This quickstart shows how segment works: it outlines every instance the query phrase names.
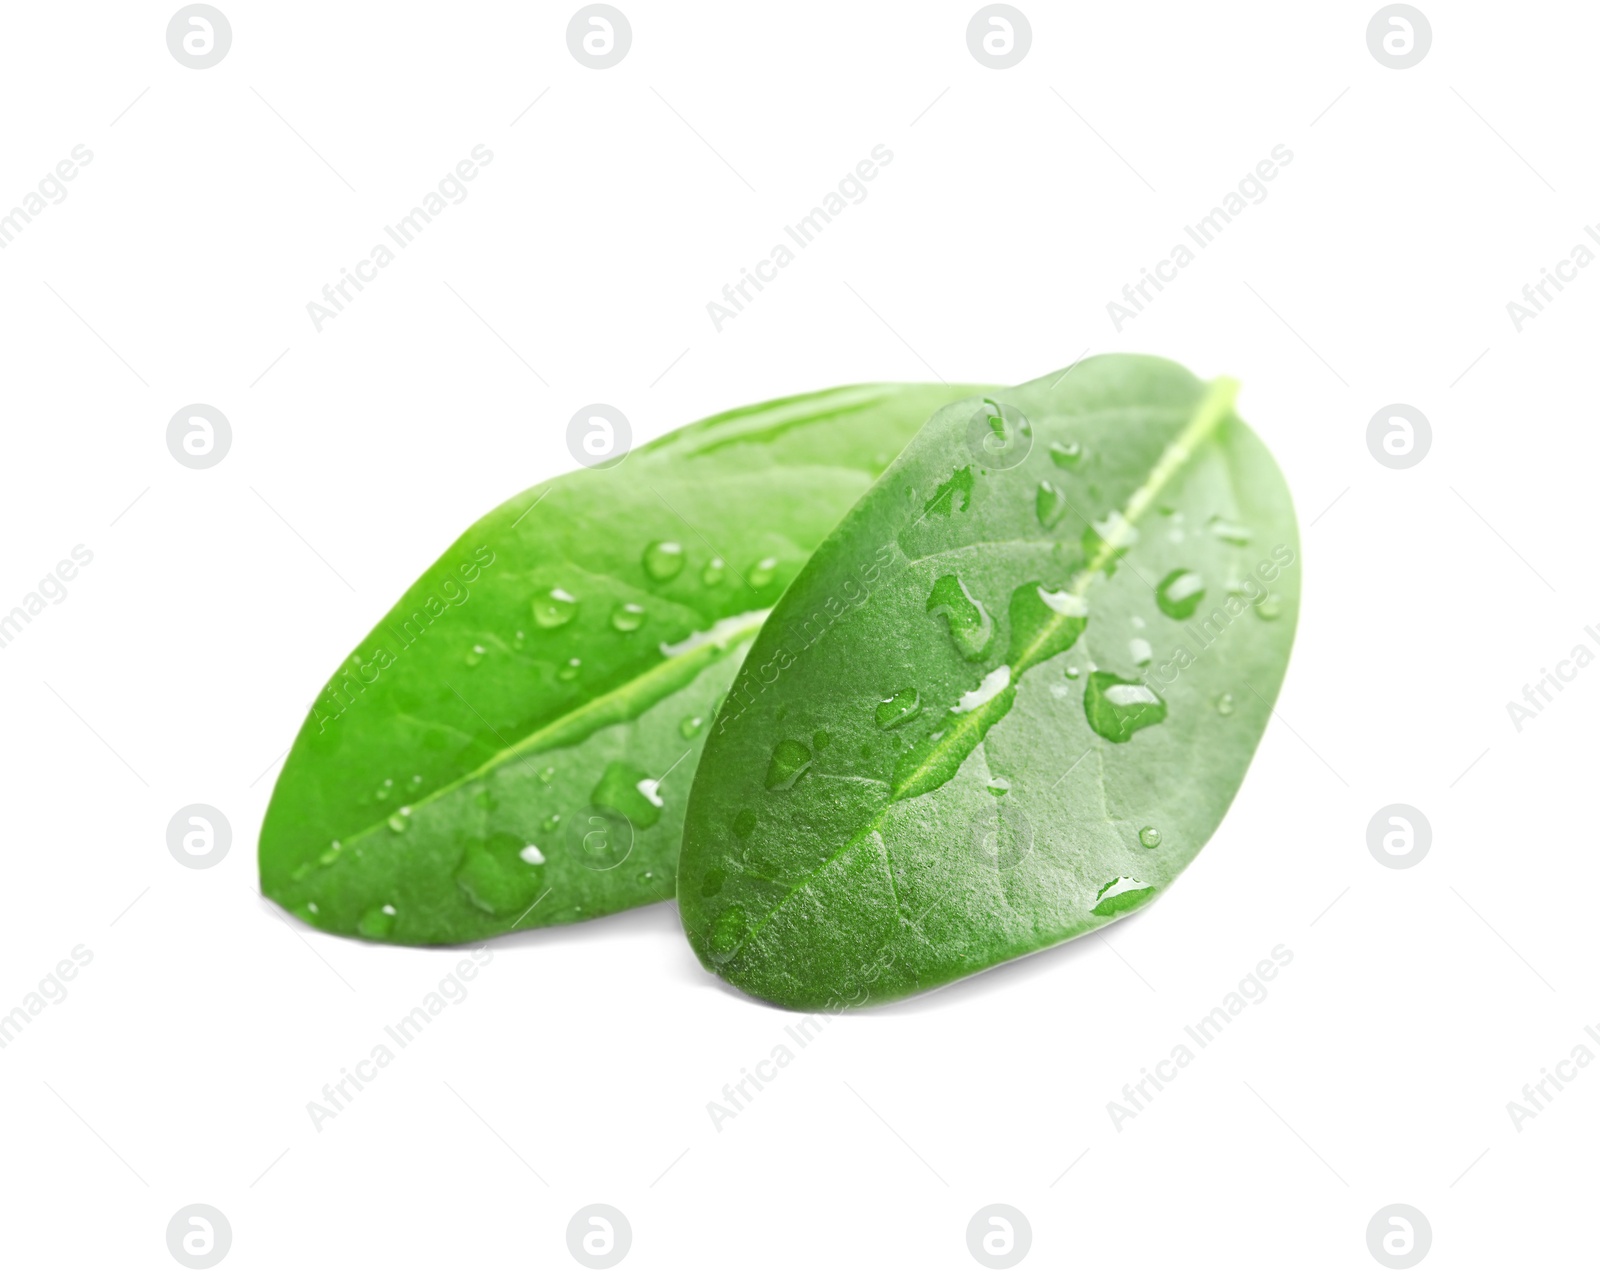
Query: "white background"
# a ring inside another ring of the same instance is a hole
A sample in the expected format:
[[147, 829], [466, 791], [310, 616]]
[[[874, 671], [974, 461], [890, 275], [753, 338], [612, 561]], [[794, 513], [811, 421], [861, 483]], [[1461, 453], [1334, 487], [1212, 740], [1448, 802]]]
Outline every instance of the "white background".
[[[10, 5], [0, 67], [0, 206], [10, 207], [80, 142], [94, 160], [0, 255], [0, 611], [17, 604], [75, 543], [95, 560], [0, 656], [6, 798], [0, 1013], [81, 943], [94, 960], [0, 1056], [0, 1205], [12, 1268], [168, 1270], [167, 1219], [197, 1200], [222, 1209], [234, 1231], [224, 1269], [574, 1269], [563, 1235], [579, 1206], [608, 1201], [632, 1221], [631, 1269], [976, 1269], [963, 1234], [981, 1205], [1009, 1202], [1032, 1221], [1030, 1268], [1377, 1270], [1363, 1236], [1375, 1211], [1399, 1201], [1423, 1210], [1435, 1235], [1425, 1269], [1549, 1268], [1589, 1259], [1599, 1067], [1517, 1130], [1505, 1107], [1600, 1022], [1594, 943], [1594, 668], [1519, 733], [1504, 707], [1600, 623], [1593, 581], [1594, 348], [1600, 269], [1585, 272], [1519, 335], [1505, 307], [1597, 219], [1593, 6], [1425, 3], [1434, 47], [1413, 70], [1379, 66], [1364, 38], [1375, 3], [1024, 5], [1034, 44], [1016, 69], [986, 70], [967, 52], [965, 3], [671, 4], [624, 0], [634, 45], [614, 70], [580, 67], [564, 39], [573, 5], [223, 3], [234, 46], [214, 69], [185, 69], [166, 50], [164, 4]], [[733, 994], [694, 962], [670, 905], [498, 943], [472, 990], [320, 1133], [305, 1110], [464, 954], [367, 945], [309, 931], [255, 895], [254, 840], [281, 755], [327, 673], [445, 544], [500, 499], [572, 466], [562, 436], [579, 405], [614, 402], [644, 440], [717, 409], [861, 379], [1024, 381], [1093, 351], [1149, 350], [1244, 382], [1240, 406], [1283, 465], [1302, 517], [1305, 607], [1279, 710], [1230, 815], [1197, 863], [1157, 905], [1097, 936], [904, 1004], [835, 1020], [738, 1118], [715, 1132], [705, 1105], [784, 1038], [788, 1015]], [[1280, 142], [1295, 158], [1256, 204], [1120, 334], [1105, 306]], [[894, 162], [754, 304], [718, 334], [704, 307], [880, 142]], [[480, 142], [495, 156], [455, 205], [320, 334], [305, 307]], [[1278, 943], [1295, 954], [1270, 991], [1120, 1132], [1105, 1108]], [[233, 423], [233, 449], [215, 469], [186, 470], [165, 449], [167, 419], [191, 402], [214, 403]], [[1390, 871], [1367, 852], [1367, 820], [1391, 801], [1420, 807], [1435, 838], [1420, 866]], [[225, 811], [234, 845], [220, 866], [188, 871], [166, 849], [167, 820], [192, 801]], [[1393, 401], [1427, 414], [1434, 446], [1415, 469], [1381, 468], [1364, 443], [1368, 418]]]

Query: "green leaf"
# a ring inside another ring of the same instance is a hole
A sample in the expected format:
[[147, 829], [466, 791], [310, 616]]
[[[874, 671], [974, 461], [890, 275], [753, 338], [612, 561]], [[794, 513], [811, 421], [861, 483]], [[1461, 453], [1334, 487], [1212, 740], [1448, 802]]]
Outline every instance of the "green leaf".
[[476, 523], [426, 572], [357, 647], [320, 693], [287, 758], [262, 826], [259, 853], [262, 892], [327, 931], [411, 944], [464, 942], [518, 929], [588, 918], [673, 896], [685, 799], [708, 725], [769, 609], [820, 541], [936, 408], [974, 389], [913, 385], [846, 387], [741, 409], [691, 425], [634, 452], [617, 468], [574, 472], [516, 496]]
[[[1232, 412], [1233, 382], [1205, 385], [1171, 362], [1140, 356], [1102, 356], [1002, 394], [942, 408], [817, 550], [771, 614], [745, 665], [772, 673], [757, 693], [731, 695], [717, 717], [690, 795], [678, 884], [682, 921], [700, 960], [733, 984], [780, 1005], [809, 1009], [895, 999], [1083, 934], [1145, 904], [1166, 888], [1209, 840], [1242, 782], [1285, 672], [1299, 605], [1298, 539], [1290, 495], [1267, 449]], [[1026, 450], [985, 462], [995, 418], [1016, 422]]]

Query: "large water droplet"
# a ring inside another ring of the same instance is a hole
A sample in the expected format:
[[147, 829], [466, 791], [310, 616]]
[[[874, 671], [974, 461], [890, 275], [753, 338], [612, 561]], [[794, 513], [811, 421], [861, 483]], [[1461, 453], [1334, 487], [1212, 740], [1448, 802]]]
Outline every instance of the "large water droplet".
[[1052, 460], [1057, 467], [1065, 469], [1075, 468], [1081, 461], [1083, 456], [1083, 450], [1080, 442], [1053, 442], [1048, 450]]
[[1059, 523], [1069, 507], [1066, 494], [1047, 479], [1039, 483], [1036, 491], [1035, 508], [1037, 519], [1045, 529], [1052, 529]]
[[1084, 553], [1091, 563], [1097, 563], [1109, 574], [1117, 562], [1139, 539], [1138, 529], [1118, 510], [1113, 510], [1104, 519], [1085, 528], [1082, 539]]
[[875, 712], [876, 723], [880, 728], [893, 729], [916, 717], [921, 711], [920, 693], [913, 687], [907, 687], [878, 702]]
[[545, 858], [538, 847], [508, 833], [497, 833], [487, 838], [468, 841], [454, 875], [456, 886], [473, 906], [492, 915], [519, 915], [527, 910], [539, 895]]
[[680, 573], [685, 563], [685, 557], [682, 545], [674, 541], [656, 541], [647, 546], [643, 554], [642, 563], [647, 574], [654, 580], [661, 582], [669, 581]]
[[1113, 742], [1126, 743], [1139, 730], [1162, 722], [1167, 714], [1167, 705], [1155, 692], [1142, 682], [1125, 680], [1108, 671], [1095, 671], [1087, 679], [1084, 702], [1085, 713], [1089, 725], [1096, 733]]
[[1009, 666], [1002, 664], [985, 676], [978, 687], [965, 693], [951, 710], [956, 713], [967, 713], [979, 708], [1007, 689], [1011, 683], [1011, 670]]
[[1150, 642], [1143, 638], [1132, 638], [1129, 643], [1129, 649], [1130, 657], [1135, 665], [1142, 667], [1147, 665], [1153, 660], [1153, 652]]
[[759, 590], [769, 585], [775, 576], [778, 563], [776, 558], [770, 557], [763, 557], [748, 572], [748, 583], [752, 589]]
[[643, 770], [624, 762], [611, 762], [591, 794], [591, 804], [621, 813], [637, 828], [647, 828], [659, 821], [664, 803], [656, 791], [660, 783]]
[[945, 618], [951, 639], [964, 659], [974, 661], [982, 659], [993, 637], [993, 622], [983, 605], [968, 592], [963, 582], [956, 575], [944, 575], [937, 580], [927, 600], [926, 610], [931, 615]]
[[1205, 592], [1204, 579], [1195, 571], [1181, 568], [1171, 572], [1164, 577], [1156, 589], [1156, 599], [1159, 609], [1170, 618], [1181, 620], [1189, 618], [1203, 599]]
[[708, 940], [708, 949], [712, 959], [719, 963], [727, 960], [734, 954], [744, 937], [748, 923], [746, 913], [741, 906], [734, 904], [718, 915], [711, 927]]
[[575, 597], [562, 588], [554, 588], [547, 593], [534, 599], [532, 606], [533, 617], [537, 626], [546, 629], [559, 627], [573, 620], [578, 608], [578, 603]]
[[1010, 635], [1008, 662], [1022, 671], [1069, 649], [1076, 641], [1086, 627], [1089, 610], [1085, 599], [1069, 590], [1054, 590], [1035, 580], [1015, 589], [1009, 603]]
[[1252, 537], [1251, 529], [1218, 515], [1210, 519], [1207, 527], [1215, 537], [1228, 543], [1240, 546], [1247, 545]]
[[636, 603], [621, 603], [613, 609], [610, 619], [613, 628], [621, 632], [635, 632], [644, 623], [645, 613], [644, 607]]
[[385, 904], [370, 909], [363, 913], [357, 924], [358, 932], [369, 938], [386, 938], [393, 930], [397, 913], [393, 905]]
[[1162, 837], [1160, 831], [1152, 826], [1146, 826], [1139, 831], [1138, 836], [1142, 846], [1149, 849], [1157, 848], [1161, 843]]
[[793, 786], [809, 767], [812, 761], [812, 750], [799, 740], [785, 739], [774, 746], [765, 781], [766, 788], [770, 790], [784, 790]]
[[1133, 910], [1153, 896], [1155, 892], [1154, 887], [1132, 877], [1119, 877], [1103, 886], [1098, 894], [1091, 914], [1106, 917]]

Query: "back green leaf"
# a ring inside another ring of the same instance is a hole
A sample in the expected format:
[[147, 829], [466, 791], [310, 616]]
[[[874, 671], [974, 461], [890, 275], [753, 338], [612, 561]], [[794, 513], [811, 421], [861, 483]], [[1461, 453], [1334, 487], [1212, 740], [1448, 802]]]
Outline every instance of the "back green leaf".
[[1262, 735], [1287, 665], [1299, 602], [1298, 540], [1290, 495], [1268, 451], [1233, 412], [1234, 383], [1203, 384], [1170, 361], [1106, 355], [1001, 394], [941, 409], [818, 549], [770, 615], [714, 725], [690, 796], [680, 868], [680, 911], [693, 948], [706, 965], [751, 994], [795, 1009], [833, 1008], [905, 996], [1083, 934], [1148, 903], [1196, 856], [1223, 818]]
[[259, 855], [262, 891], [310, 923], [330, 931], [407, 944], [461, 943], [512, 930], [586, 919], [673, 896], [686, 795], [712, 718], [765, 616], [812, 551], [936, 408], [977, 388], [938, 386], [857, 386], [771, 402], [700, 421], [636, 451], [617, 468], [574, 472], [514, 497], [475, 524], [417, 581], [348, 658], [318, 696], [278, 779], [261, 831]]

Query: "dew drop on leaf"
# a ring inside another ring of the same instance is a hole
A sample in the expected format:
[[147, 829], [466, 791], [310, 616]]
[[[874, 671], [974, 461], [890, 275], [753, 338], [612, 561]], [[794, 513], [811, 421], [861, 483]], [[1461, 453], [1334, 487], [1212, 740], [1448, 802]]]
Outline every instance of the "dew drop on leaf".
[[364, 936], [377, 939], [385, 938], [392, 932], [397, 914], [395, 907], [389, 903], [369, 909], [363, 913], [357, 924], [358, 932]]
[[1141, 829], [1138, 834], [1141, 845], [1149, 849], [1157, 848], [1160, 844], [1162, 839], [1160, 831], [1151, 825]]
[[532, 611], [535, 623], [541, 628], [550, 629], [565, 625], [573, 619], [578, 609], [578, 600], [564, 589], [555, 588], [533, 600]]
[[1009, 793], [1011, 785], [1009, 780], [1000, 776], [992, 776], [986, 783], [987, 790], [993, 795], [1001, 797]]
[[703, 726], [703, 717], [690, 715], [683, 717], [679, 724], [680, 735], [685, 739], [691, 739], [699, 734]]
[[1082, 445], [1077, 442], [1056, 442], [1051, 444], [1049, 451], [1050, 457], [1056, 466], [1063, 469], [1073, 469], [1081, 462], [1083, 455]]
[[1250, 542], [1252, 534], [1249, 528], [1218, 515], [1209, 520], [1208, 527], [1213, 536], [1228, 543], [1240, 546], [1246, 545]]
[[1098, 893], [1092, 913], [1099, 916], [1112, 916], [1136, 909], [1155, 894], [1155, 888], [1132, 877], [1120, 877], [1105, 885]]
[[403, 833], [410, 825], [411, 807], [403, 806], [388, 817], [387, 824], [391, 830], [397, 833]]
[[528, 908], [538, 895], [543, 878], [544, 857], [537, 847], [507, 833], [497, 833], [487, 839], [474, 839], [468, 842], [454, 874], [456, 886], [472, 905], [491, 915], [517, 914]]
[[474, 645], [467, 653], [465, 657], [465, 662], [468, 667], [476, 667], [482, 662], [485, 652], [485, 648], [481, 645]]
[[1171, 572], [1163, 578], [1156, 590], [1156, 599], [1159, 609], [1170, 618], [1181, 620], [1189, 618], [1203, 599], [1205, 592], [1204, 580], [1197, 572], [1181, 568]]
[[1260, 619], [1270, 622], [1277, 619], [1281, 613], [1281, 603], [1276, 594], [1266, 594], [1254, 606], [1255, 612]]
[[748, 574], [748, 581], [752, 589], [759, 590], [770, 584], [775, 576], [778, 563], [774, 557], [763, 557], [750, 570]]
[[613, 628], [621, 632], [634, 632], [643, 624], [645, 616], [644, 608], [639, 603], [620, 603], [612, 612], [610, 621]]
[[1141, 667], [1148, 665], [1152, 661], [1153, 655], [1151, 644], [1145, 638], [1132, 638], [1129, 643], [1129, 649], [1130, 657], [1135, 664]]
[[719, 557], [713, 557], [702, 570], [701, 577], [702, 584], [709, 588], [721, 584], [725, 576], [725, 562]]
[[518, 855], [523, 861], [532, 865], [542, 865], [545, 861], [544, 855], [535, 844], [530, 843], [521, 850]]
[[1235, 702], [1232, 693], [1223, 693], [1216, 698], [1215, 705], [1218, 714], [1225, 716], [1231, 715], [1235, 709]]
[[785, 739], [774, 746], [764, 786], [769, 790], [786, 790], [794, 785], [811, 764], [813, 752], [800, 740]]
[[1088, 724], [1096, 733], [1113, 742], [1126, 743], [1138, 730], [1157, 724], [1167, 718], [1166, 702], [1143, 682], [1125, 680], [1108, 671], [1092, 672], [1086, 682], [1084, 708]]
[[1036, 515], [1039, 522], [1045, 529], [1052, 529], [1059, 523], [1069, 507], [1065, 493], [1046, 479], [1040, 482], [1036, 491], [1035, 506]]
[[658, 782], [642, 769], [625, 762], [610, 762], [591, 795], [592, 804], [621, 814], [637, 828], [647, 828], [659, 821], [664, 802], [657, 793]]
[[758, 816], [751, 809], [743, 809], [735, 818], [732, 825], [733, 834], [740, 840], [746, 840], [753, 834], [758, 822]]
[[581, 665], [581, 659], [573, 656], [557, 673], [558, 680], [569, 682], [577, 678]]
[[647, 546], [643, 554], [642, 563], [648, 576], [655, 581], [664, 582], [676, 577], [683, 569], [685, 558], [683, 547], [675, 541], [656, 541]]
[[879, 701], [875, 711], [876, 724], [882, 729], [892, 729], [916, 717], [921, 711], [920, 693], [913, 687], [907, 687], [896, 692], [888, 698]]
[[982, 659], [993, 637], [993, 621], [981, 603], [970, 594], [961, 580], [954, 574], [939, 577], [927, 599], [926, 610], [931, 616], [945, 618], [952, 641], [964, 659], [974, 661]]
[[747, 927], [747, 917], [743, 908], [736, 903], [720, 913], [712, 923], [709, 938], [709, 951], [713, 960], [720, 962], [725, 961], [733, 955], [743, 938]]

